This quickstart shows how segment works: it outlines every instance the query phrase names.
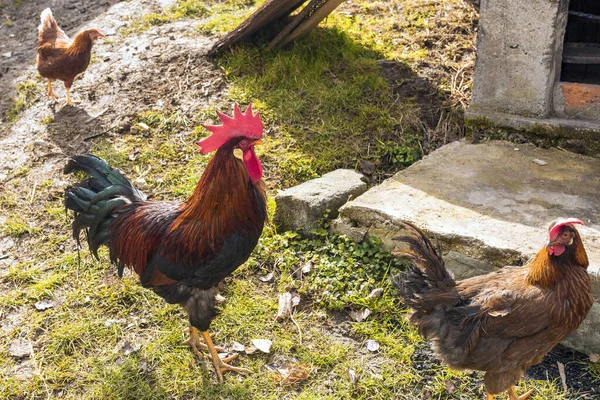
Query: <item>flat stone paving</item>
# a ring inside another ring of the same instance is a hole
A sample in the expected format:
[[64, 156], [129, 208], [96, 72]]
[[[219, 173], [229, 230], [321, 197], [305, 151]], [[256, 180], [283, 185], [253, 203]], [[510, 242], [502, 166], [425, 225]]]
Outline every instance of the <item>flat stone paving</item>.
[[557, 218], [575, 217], [582, 220], [587, 226], [579, 227], [590, 262], [589, 271], [592, 277], [596, 302], [594, 317], [588, 318], [594, 326], [586, 326], [585, 331], [592, 336], [584, 344], [576, 343], [573, 347], [600, 351], [600, 260], [600, 160], [555, 149], [541, 149], [531, 145], [494, 141], [481, 144], [456, 142], [443, 147], [412, 166], [368, 191], [342, 207], [333, 229], [354, 236], [366, 234], [381, 237], [388, 248], [393, 250], [394, 221], [410, 221], [439, 238], [446, 250], [451, 250], [496, 267], [513, 264], [517, 259], [524, 261], [536, 253], [546, 242], [548, 223]]

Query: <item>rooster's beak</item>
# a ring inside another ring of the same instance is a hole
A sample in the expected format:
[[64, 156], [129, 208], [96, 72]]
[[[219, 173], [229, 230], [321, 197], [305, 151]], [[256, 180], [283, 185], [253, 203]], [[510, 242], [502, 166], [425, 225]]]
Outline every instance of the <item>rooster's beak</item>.
[[257, 146], [255, 145], [261, 145], [263, 144], [262, 140], [259, 139], [259, 140], [254, 141], [253, 144], [253, 145]]

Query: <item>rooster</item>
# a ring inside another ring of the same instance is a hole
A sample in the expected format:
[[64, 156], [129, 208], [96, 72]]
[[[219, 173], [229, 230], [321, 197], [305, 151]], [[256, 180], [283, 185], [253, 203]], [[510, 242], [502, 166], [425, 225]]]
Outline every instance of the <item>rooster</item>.
[[[243, 114], [235, 104], [233, 118], [217, 112], [223, 125], [205, 127], [212, 134], [197, 143], [202, 154], [217, 151], [208, 164], [190, 198], [183, 202], [163, 201], [150, 201], [119, 171], [110, 167], [105, 161], [91, 155], [75, 156], [66, 164], [65, 173], [84, 171], [92, 177], [66, 189], [65, 207], [74, 211], [73, 234], [78, 242], [81, 230], [86, 230], [89, 249], [98, 258], [98, 249], [102, 244], [108, 247], [111, 261], [116, 265], [120, 277], [125, 267], [130, 267], [138, 274], [142, 285], [152, 290], [168, 303], [181, 305], [188, 314], [190, 338], [187, 342], [198, 356], [203, 357], [199, 348], [208, 349], [219, 380], [223, 383], [223, 371], [229, 370], [244, 373], [250, 371], [225, 364], [238, 355], [221, 360], [208, 332], [209, 326], [216, 313], [216, 285], [246, 261], [257, 243], [267, 217], [265, 187], [262, 181], [262, 167], [253, 147], [261, 143], [263, 127], [259, 114], [253, 114], [251, 104]], [[202, 333], [203, 344], [197, 331]]]
[[57, 79], [63, 81], [66, 89], [66, 105], [72, 105], [70, 90], [76, 76], [86, 70], [90, 62], [92, 46], [97, 39], [105, 36], [97, 29], [89, 29], [79, 32], [72, 41], [58, 25], [54, 18], [50, 8], [46, 8], [41, 14], [41, 23], [38, 28], [37, 51], [37, 67], [41, 76], [48, 80], [47, 93], [53, 100], [57, 99], [52, 89], [52, 82]]
[[496, 272], [456, 282], [445, 268], [440, 249], [436, 249], [424, 233], [414, 225], [405, 223], [412, 234], [395, 239], [408, 243], [408, 249], [393, 253], [413, 260], [414, 264], [407, 272], [394, 277], [393, 283], [399, 294], [414, 311], [410, 319], [418, 328], [421, 335], [431, 341], [435, 355], [452, 368], [486, 371], [484, 379], [487, 400], [494, 400], [494, 395], [507, 391], [510, 400], [523, 400], [531, 396], [531, 391], [519, 397], [514, 386], [530, 366], [537, 364], [557, 344], [573, 333], [585, 318], [593, 304], [590, 280], [587, 272], [588, 260], [580, 235], [574, 225], [583, 223], [579, 220], [571, 218], [554, 221], [549, 227], [548, 242], [527, 265], [520, 267], [505, 267]]

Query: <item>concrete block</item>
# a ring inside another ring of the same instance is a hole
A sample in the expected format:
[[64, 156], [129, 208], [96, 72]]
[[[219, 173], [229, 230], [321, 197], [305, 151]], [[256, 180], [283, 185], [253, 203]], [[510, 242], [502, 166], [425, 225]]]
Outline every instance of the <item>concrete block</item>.
[[367, 184], [363, 175], [353, 170], [339, 169], [324, 175], [320, 178], [314, 179], [297, 186], [282, 191], [276, 195], [275, 200], [277, 205], [274, 220], [275, 224], [282, 230], [293, 230], [307, 233], [318, 227], [319, 220], [323, 218], [325, 211], [329, 209], [329, 218], [337, 217], [339, 208], [349, 200], [358, 196], [367, 190]]
[[478, 112], [489, 111], [535, 117], [547, 117], [553, 109], [552, 98], [555, 83], [558, 79], [568, 7], [568, 0], [481, 0], [480, 19], [477, 41], [477, 52], [471, 108]]

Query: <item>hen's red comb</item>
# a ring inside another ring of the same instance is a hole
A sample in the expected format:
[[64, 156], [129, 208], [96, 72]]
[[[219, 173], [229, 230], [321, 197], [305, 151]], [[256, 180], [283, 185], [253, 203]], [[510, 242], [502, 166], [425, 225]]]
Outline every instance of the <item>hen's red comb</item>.
[[243, 114], [238, 105], [234, 104], [233, 118], [217, 111], [217, 114], [222, 121], [222, 125], [203, 125], [206, 129], [210, 131], [211, 135], [197, 142], [202, 154], [206, 154], [218, 149], [229, 140], [236, 137], [245, 137], [254, 140], [262, 139], [263, 126], [260, 117], [260, 113], [252, 114], [252, 104], [249, 104], [245, 112]]
[[549, 232], [549, 237], [551, 241], [555, 240], [558, 234], [561, 227], [567, 225], [571, 225], [575, 224], [584, 225], [584, 224], [581, 220], [574, 218], [569, 218], [567, 219], [560, 219], [554, 222], [551, 226]]

